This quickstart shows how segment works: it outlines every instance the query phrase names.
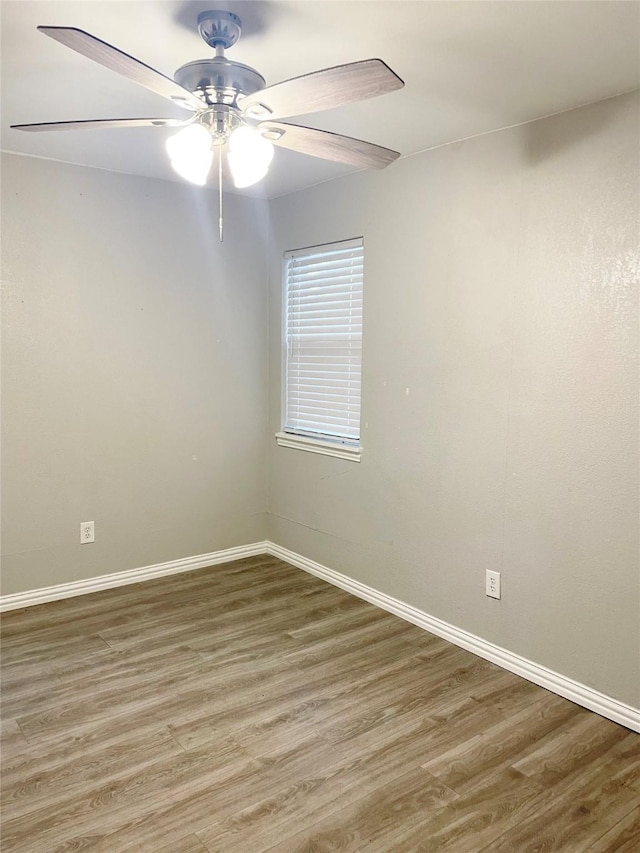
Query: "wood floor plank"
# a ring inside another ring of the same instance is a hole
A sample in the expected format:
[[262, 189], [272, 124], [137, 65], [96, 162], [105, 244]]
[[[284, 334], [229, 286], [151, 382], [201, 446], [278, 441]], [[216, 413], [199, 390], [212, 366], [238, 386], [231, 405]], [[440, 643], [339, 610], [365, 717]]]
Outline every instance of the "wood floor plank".
[[591, 765], [594, 759], [599, 761], [609, 748], [617, 744], [627, 737], [625, 729], [612, 722], [601, 719], [592, 714], [581, 713], [569, 720], [565, 726], [551, 737], [546, 739], [513, 764], [515, 770], [547, 787], [571, 772], [577, 767]]
[[95, 840], [90, 848], [93, 853], [155, 853], [162, 844], [171, 851], [171, 844], [183, 838], [186, 826], [195, 827], [204, 826], [216, 820], [223, 820], [237, 809], [264, 798], [273, 784], [272, 779], [258, 763], [250, 761], [235, 767], [228, 767], [226, 774], [210, 774], [208, 779], [196, 778], [191, 785], [178, 788], [172, 786], [168, 796], [160, 792], [146, 808], [138, 808], [128, 811], [121, 822]]
[[185, 613], [179, 617], [175, 614], [164, 616], [162, 620], [153, 620], [147, 625], [127, 625], [101, 629], [100, 635], [106, 643], [113, 647], [121, 647], [159, 640], [166, 642], [187, 642], [191, 637], [211, 631], [212, 638], [222, 639], [230, 634], [235, 635], [245, 623], [245, 618], [257, 620], [266, 628], [272, 628], [287, 632], [306, 620], [324, 615], [329, 611], [343, 612], [361, 606], [341, 591], [324, 596], [312, 595], [307, 592], [298, 595], [298, 604], [295, 610], [283, 610], [281, 598], [269, 596], [267, 600], [254, 602], [254, 606], [239, 608], [216, 606], [213, 612], [204, 607], [199, 609], [191, 608], [187, 619]]
[[309, 828], [307, 815], [302, 811], [297, 820], [290, 816], [287, 828], [299, 830], [291, 836], [283, 838], [283, 827], [273, 822], [264, 830], [248, 836], [243, 832], [244, 824], [241, 815], [221, 827], [203, 833], [209, 853], [226, 853], [231, 850], [241, 853], [260, 853], [267, 850], [271, 853], [301, 853], [305, 851], [337, 851], [351, 853], [368, 849], [373, 842], [385, 845], [387, 850], [392, 850], [398, 824], [409, 827], [416, 821], [422, 822], [426, 813], [439, 810], [457, 797], [455, 793], [419, 768], [413, 768], [408, 772], [377, 788], [372, 792], [329, 814]]
[[31, 814], [41, 807], [63, 804], [72, 798], [82, 796], [88, 787], [114, 783], [121, 777], [130, 774], [132, 769], [145, 767], [180, 754], [183, 750], [167, 729], [153, 729], [142, 734], [137, 732], [135, 737], [121, 740], [119, 744], [85, 750], [78, 756], [67, 750], [60, 754], [56, 763], [45, 770], [39, 764], [36, 771], [30, 774], [22, 771], [19, 776], [8, 774], [3, 786], [3, 811], [15, 818]]
[[534, 701], [540, 694], [540, 688], [534, 684], [503, 670], [504, 671], [496, 673], [479, 689], [474, 687], [470, 693], [473, 698], [483, 704], [490, 713], [504, 717], [519, 711], [530, 701]]
[[164, 845], [160, 848], [156, 848], [155, 853], [206, 853], [206, 849], [203, 844], [194, 833], [189, 835], [190, 836], [172, 841], [166, 845]]
[[364, 850], [368, 853], [478, 852], [635, 853], [640, 802], [640, 737], [274, 558], [263, 556], [6, 613], [2, 619], [2, 853], [184, 853]]
[[[381, 718], [392, 700], [415, 709], [420, 703], [419, 692], [422, 673], [415, 661], [409, 659], [400, 663], [393, 663], [363, 677], [350, 677], [329, 682], [320, 690], [307, 690], [302, 701], [293, 701], [290, 696], [283, 697], [278, 701], [261, 703], [236, 714], [231, 722], [234, 737], [255, 755], [281, 745], [291, 747], [306, 740], [310, 731], [316, 736], [334, 733], [334, 740], [341, 732], [354, 734], [354, 727], [361, 728], [364, 721], [373, 717]], [[389, 695], [387, 678], [393, 679], [394, 687], [393, 700]], [[350, 729], [339, 729], [350, 721]], [[396, 713], [397, 707], [387, 713]]]
[[262, 691], [254, 703], [246, 703], [216, 716], [216, 722], [224, 731], [228, 731], [254, 755], [259, 756], [283, 745], [290, 747], [305, 743], [311, 730], [314, 736], [344, 714], [343, 706], [358, 707], [359, 699], [366, 703], [368, 694], [388, 694], [389, 679], [399, 691], [415, 686], [420, 674], [414, 659], [407, 658], [383, 663], [379, 667], [360, 675], [350, 670], [344, 672], [340, 669], [329, 675], [325, 673], [318, 679], [305, 678], [296, 684], [286, 683], [283, 689]]
[[640, 794], [640, 736], [631, 733], [619, 741], [610, 749], [611, 758], [620, 764], [621, 771], [625, 773], [625, 780], [624, 784], [632, 788]]
[[[376, 738], [371, 738], [369, 752], [356, 755], [330, 747], [320, 739], [290, 750], [283, 749], [261, 759], [271, 776], [272, 782], [270, 794], [248, 807], [238, 810], [226, 820], [217, 822], [197, 831], [208, 850], [232, 850], [236, 853], [257, 853], [274, 845], [277, 841], [338, 810], [348, 801], [370, 795], [384, 785], [405, 774], [409, 766], [419, 770], [410, 752], [420, 740], [424, 730], [433, 724], [421, 725], [414, 724], [410, 731], [379, 731]], [[445, 787], [436, 782], [439, 791]], [[423, 779], [429, 775], [421, 770]]]
[[[536, 784], [520, 776], [521, 782], [510, 773], [497, 774], [420, 822], [416, 828], [399, 826], [391, 849], [396, 853], [473, 853], [483, 850], [494, 850], [495, 841], [511, 826], [518, 824], [522, 811], [539, 796], [540, 790]], [[367, 848], [369, 853], [388, 853], [389, 848], [382, 844], [374, 843]], [[518, 847], [512, 847], [510, 853], [521, 853]]]
[[[3, 807], [9, 814], [3, 821], [2, 837], [3, 851], [19, 850], [22, 839], [27, 839], [32, 853], [53, 850], [61, 835], [74, 838], [78, 834], [104, 837], [113, 834], [135, 818], [139, 811], [154, 811], [171, 803], [174, 797], [179, 798], [224, 780], [238, 770], [252, 764], [247, 756], [236, 744], [229, 740], [225, 742], [218, 741], [215, 755], [209, 750], [180, 751], [173, 755], [150, 761], [112, 780], [104, 779], [96, 786], [83, 790], [79, 795], [60, 800], [56, 798], [33, 810], [14, 815], [4, 797]], [[183, 826], [180, 834], [185, 835]]]
[[[617, 824], [637, 806], [639, 799], [637, 792], [625, 784], [627, 777], [635, 769], [622, 765], [612, 756], [613, 750], [602, 749], [595, 760], [566, 772], [561, 776], [551, 776], [549, 783], [521, 814], [517, 825], [508, 829], [500, 838], [494, 840], [491, 846], [492, 853], [505, 853], [515, 850], [531, 853], [541, 850], [586, 850], [590, 842]], [[623, 739], [635, 739], [636, 735], [626, 734], [622, 729]]]
[[[536, 699], [518, 713], [500, 721], [468, 740], [461, 740], [451, 749], [430, 759], [422, 767], [457, 791], [462, 793], [480, 774], [486, 774], [496, 769], [505, 770], [512, 765], [516, 770], [521, 762], [513, 764], [522, 753], [550, 733], [555, 736], [558, 729], [564, 724], [570, 723], [576, 716], [582, 717], [582, 710], [551, 693], [546, 692], [538, 695]], [[593, 715], [583, 711], [588, 718]]]
[[[345, 628], [343, 617], [339, 614], [330, 614], [326, 616], [312, 621], [288, 632], [292, 638], [306, 642], [311, 642], [342, 635]], [[353, 628], [375, 624], [393, 624], [397, 618], [381, 610], [368, 606], [364, 602], [362, 607], [358, 608], [357, 613], [351, 615], [349, 625]]]
[[[29, 740], [49, 736], [100, 719], [105, 713], [115, 717], [153, 714], [158, 721], [166, 721], [175, 715], [177, 705], [183, 715], [190, 713], [199, 716], [199, 708], [206, 707], [211, 714], [227, 712], [261, 694], [259, 688], [286, 693], [291, 682], [300, 682], [300, 672], [283, 668], [277, 660], [261, 662], [231, 660], [211, 664], [199, 659], [191, 663], [166, 661], [164, 668], [137, 682], [136, 690], [130, 691], [118, 690], [118, 681], [105, 680], [103, 687], [87, 691], [84, 686], [77, 696], [71, 691], [72, 699], [41, 712], [35, 712], [19, 718], [21, 730]], [[121, 681], [127, 686], [128, 676]]]
[[2, 713], [5, 718], [14, 717], [24, 712], [23, 709], [28, 708], [34, 697], [39, 697], [39, 703], [44, 695], [49, 696], [61, 686], [60, 680], [51, 666], [38, 666], [38, 673], [31, 672], [25, 673], [22, 677], [18, 677], [18, 673], [23, 669], [20, 663], [3, 668], [2, 677]]
[[28, 744], [15, 719], [7, 718], [3, 716], [0, 722], [0, 754], [6, 761], [15, 755], [22, 755]]
[[64, 636], [60, 632], [57, 636], [53, 633], [39, 638], [26, 637], [23, 642], [4, 642], [2, 655], [5, 664], [28, 662], [51, 662], [63, 655], [71, 653], [79, 654], [104, 649], [108, 645], [103, 638], [96, 634], [92, 635], [68, 637]]
[[[64, 705], [72, 690], [74, 703], [79, 707], [85, 702], [95, 703], [100, 697], [115, 694], [120, 698], [134, 690], [140, 695], [142, 685], [148, 685], [153, 690], [159, 678], [158, 656], [145, 654], [127, 659], [106, 651], [97, 655], [90, 653], [91, 666], [82, 670], [79, 674], [69, 675], [70, 667], [60, 664], [61, 674], [54, 672], [50, 678], [36, 680], [30, 689], [27, 684], [18, 692], [12, 689], [3, 703], [3, 712], [24, 721], [24, 733], [34, 729], [31, 721], [48, 711]], [[164, 661], [162, 669], [163, 678], [175, 673], [183, 674], [190, 669], [197, 671], [205, 665], [202, 657], [190, 649], [173, 652], [171, 662]]]
[[584, 853], [636, 853], [640, 848], [640, 806], [634, 806], [630, 812], [586, 849]]

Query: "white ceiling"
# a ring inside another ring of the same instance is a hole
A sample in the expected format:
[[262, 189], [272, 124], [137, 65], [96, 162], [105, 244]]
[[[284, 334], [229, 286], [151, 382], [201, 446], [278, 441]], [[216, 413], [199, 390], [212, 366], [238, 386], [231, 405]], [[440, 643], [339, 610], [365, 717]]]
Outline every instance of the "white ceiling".
[[[403, 90], [362, 103], [304, 117], [300, 122], [394, 148], [405, 156], [444, 143], [524, 122], [640, 87], [640, 2], [560, 0], [483, 0], [395, 1], [289, 0], [214, 0], [178, 2], [171, 0], [71, 0], [2, 0], [2, 149], [155, 178], [178, 180], [167, 160], [163, 140], [174, 131], [157, 128], [32, 134], [11, 130], [8, 124], [79, 119], [185, 115], [181, 109], [35, 31], [38, 24], [79, 27], [88, 31], [170, 76], [183, 63], [213, 55], [197, 34], [196, 21], [199, 12], [216, 7], [235, 12], [243, 21], [243, 36], [228, 57], [256, 68], [270, 84], [324, 67], [371, 57], [382, 57], [407, 83]], [[352, 171], [347, 167], [279, 149], [262, 189], [271, 197], [292, 192]]]

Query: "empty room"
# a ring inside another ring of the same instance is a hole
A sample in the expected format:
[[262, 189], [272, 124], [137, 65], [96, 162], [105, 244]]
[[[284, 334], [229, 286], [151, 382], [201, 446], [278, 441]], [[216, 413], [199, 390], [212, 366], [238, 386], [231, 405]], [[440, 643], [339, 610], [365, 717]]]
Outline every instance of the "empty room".
[[633, 0], [380, 0], [1, 0], [1, 252], [2, 292], [1, 850], [5, 853], [428, 853], [636, 853], [640, 848], [640, 529], [639, 516], [640, 3]]

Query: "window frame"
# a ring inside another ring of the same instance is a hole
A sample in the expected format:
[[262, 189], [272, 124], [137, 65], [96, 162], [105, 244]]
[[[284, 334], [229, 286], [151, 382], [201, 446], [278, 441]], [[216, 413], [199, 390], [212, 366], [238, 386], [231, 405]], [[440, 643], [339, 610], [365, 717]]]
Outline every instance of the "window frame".
[[[364, 262], [364, 237], [360, 236], [352, 238], [307, 246], [299, 249], [285, 251], [282, 258], [281, 279], [282, 306], [281, 313], [281, 411], [280, 422], [282, 426], [275, 436], [278, 445], [284, 447], [360, 462], [362, 447], [362, 414], [360, 409], [360, 427], [358, 439], [318, 433], [286, 426], [287, 413], [288, 375], [289, 358], [287, 342], [288, 314], [288, 262], [292, 257], [301, 256], [314, 250], [346, 248], [350, 244], [355, 244], [361, 247]], [[362, 381], [362, 361], [360, 367], [360, 378]], [[362, 405], [362, 387], [359, 401]], [[364, 286], [362, 293], [364, 299]]]

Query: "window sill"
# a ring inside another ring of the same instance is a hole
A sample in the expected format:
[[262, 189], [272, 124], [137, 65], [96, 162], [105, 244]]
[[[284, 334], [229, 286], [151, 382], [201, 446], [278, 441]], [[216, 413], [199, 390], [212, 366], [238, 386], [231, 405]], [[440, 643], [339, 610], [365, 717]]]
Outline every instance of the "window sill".
[[360, 462], [361, 447], [354, 447], [334, 442], [289, 433], [279, 432], [274, 435], [279, 446], [302, 450], [323, 455], [331, 456], [355, 462]]

